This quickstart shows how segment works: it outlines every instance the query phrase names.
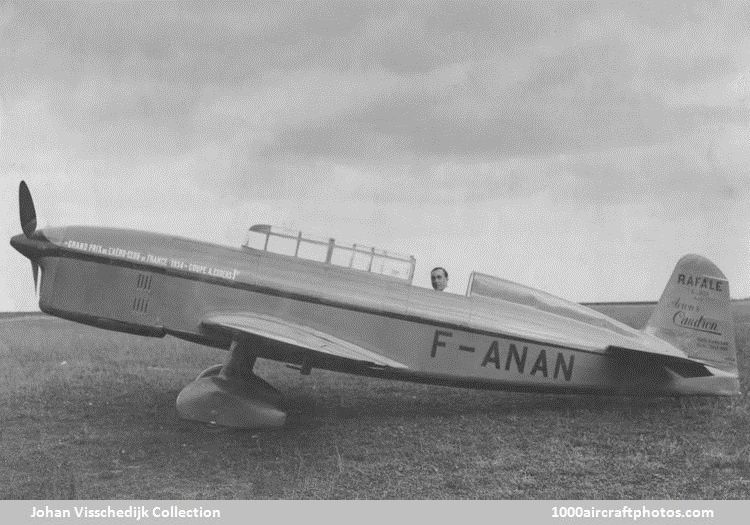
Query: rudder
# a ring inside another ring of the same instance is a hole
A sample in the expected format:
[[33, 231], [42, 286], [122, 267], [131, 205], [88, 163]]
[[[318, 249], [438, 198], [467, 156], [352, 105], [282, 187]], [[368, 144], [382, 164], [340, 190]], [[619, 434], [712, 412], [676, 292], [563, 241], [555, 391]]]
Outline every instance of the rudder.
[[734, 320], [730, 301], [729, 284], [725, 276], [710, 260], [698, 255], [691, 254], [682, 257], [676, 266], [664, 291], [643, 332], [645, 332], [665, 340], [683, 351], [692, 359], [699, 360], [705, 364], [736, 376], [738, 372], [735, 343]]

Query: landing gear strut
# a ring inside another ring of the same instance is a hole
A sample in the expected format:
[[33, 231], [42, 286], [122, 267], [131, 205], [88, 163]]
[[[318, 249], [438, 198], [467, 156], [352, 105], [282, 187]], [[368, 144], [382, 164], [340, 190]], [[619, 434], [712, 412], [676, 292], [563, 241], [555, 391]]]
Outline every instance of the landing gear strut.
[[252, 372], [256, 357], [251, 349], [233, 339], [227, 359], [223, 365], [215, 365], [205, 370], [181, 391], [176, 402], [177, 410], [181, 418], [225, 426], [251, 429], [276, 428], [285, 425], [286, 413], [281, 409], [282, 397], [277, 390]]

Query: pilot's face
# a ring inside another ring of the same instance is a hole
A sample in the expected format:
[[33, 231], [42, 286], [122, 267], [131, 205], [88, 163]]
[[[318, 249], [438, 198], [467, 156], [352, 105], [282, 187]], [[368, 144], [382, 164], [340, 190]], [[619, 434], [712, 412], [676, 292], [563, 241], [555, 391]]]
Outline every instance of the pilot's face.
[[435, 290], [439, 291], [443, 291], [447, 285], [448, 279], [442, 270], [434, 270], [431, 274], [431, 280], [432, 286]]

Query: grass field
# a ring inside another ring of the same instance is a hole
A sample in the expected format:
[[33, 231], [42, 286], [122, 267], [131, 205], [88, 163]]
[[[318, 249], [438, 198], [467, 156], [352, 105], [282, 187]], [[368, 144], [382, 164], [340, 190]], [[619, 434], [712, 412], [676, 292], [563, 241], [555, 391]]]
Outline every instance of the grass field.
[[[520, 394], [444, 388], [364, 378], [315, 370], [308, 377], [279, 364], [260, 361], [255, 370], [286, 395], [291, 407], [286, 429], [260, 433], [212, 428], [178, 419], [173, 403], [179, 390], [203, 368], [222, 361], [225, 353], [172, 339], [148, 339], [99, 330], [40, 315], [0, 317], [0, 499], [365, 499], [747, 499], [750, 494], [750, 402], [747, 393], [735, 398], [654, 399]], [[750, 303], [735, 313], [743, 393], [750, 388], [749, 371]]]

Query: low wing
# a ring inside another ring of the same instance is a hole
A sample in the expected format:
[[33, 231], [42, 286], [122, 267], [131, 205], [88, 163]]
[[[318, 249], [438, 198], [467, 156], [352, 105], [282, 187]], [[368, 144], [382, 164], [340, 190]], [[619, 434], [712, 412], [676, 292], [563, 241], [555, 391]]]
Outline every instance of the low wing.
[[324, 355], [376, 366], [395, 368], [407, 368], [405, 365], [359, 346], [321, 331], [296, 323], [265, 315], [244, 313], [221, 313], [211, 315], [203, 319], [201, 324], [205, 327], [216, 329], [233, 334], [243, 334], [253, 337], [257, 337]]

